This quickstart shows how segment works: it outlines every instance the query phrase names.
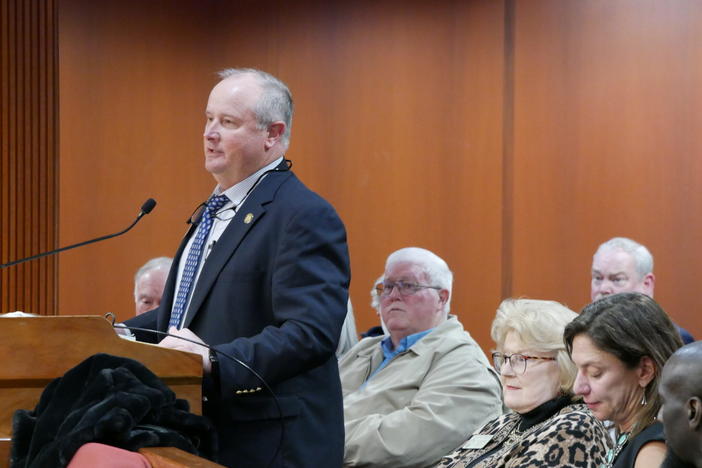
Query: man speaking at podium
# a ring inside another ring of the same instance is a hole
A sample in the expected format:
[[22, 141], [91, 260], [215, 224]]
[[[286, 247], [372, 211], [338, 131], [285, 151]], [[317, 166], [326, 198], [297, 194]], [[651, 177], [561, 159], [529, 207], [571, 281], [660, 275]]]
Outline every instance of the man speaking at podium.
[[[263, 377], [277, 395], [277, 403], [254, 374], [218, 352], [210, 353], [206, 348], [172, 337], [165, 337], [160, 345], [202, 354], [205, 373], [203, 388], [203, 413], [213, 421], [219, 436], [219, 462], [234, 467], [341, 467], [344, 441], [342, 399], [335, 350], [345, 315], [350, 274], [345, 228], [332, 206], [298, 181], [284, 155], [289, 143], [293, 103], [288, 87], [270, 74], [250, 69], [228, 69], [220, 72], [221, 81], [212, 89], [207, 105], [204, 138], [205, 167], [218, 183], [212, 194], [192, 215], [190, 228], [175, 256], [159, 308], [127, 321], [125, 325], [160, 330], [210, 345], [216, 350], [240, 359]], [[140, 340], [156, 342], [161, 339], [153, 334], [136, 333]]]

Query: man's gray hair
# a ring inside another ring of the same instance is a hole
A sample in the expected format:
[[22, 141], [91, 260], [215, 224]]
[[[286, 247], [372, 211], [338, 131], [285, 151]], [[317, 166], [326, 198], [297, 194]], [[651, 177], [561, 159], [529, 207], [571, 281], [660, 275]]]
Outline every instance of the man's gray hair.
[[599, 245], [595, 255], [605, 249], [616, 250], [620, 250], [632, 256], [634, 260], [636, 270], [642, 279], [646, 275], [653, 272], [654, 263], [652, 254], [650, 252], [645, 246], [631, 239], [623, 237], [615, 237]]
[[448, 291], [448, 298], [444, 306], [444, 311], [447, 315], [450, 310], [450, 304], [453, 278], [453, 274], [444, 260], [429, 250], [417, 247], [408, 247], [396, 251], [389, 255], [386, 262], [386, 270], [391, 264], [398, 263], [408, 263], [415, 264], [421, 267], [427, 278], [431, 286], [436, 286]]
[[135, 282], [139, 280], [142, 276], [151, 271], [160, 269], [168, 271], [170, 269], [173, 259], [169, 257], [164, 256], [151, 259], [144, 264], [139, 269], [136, 273], [134, 278]]
[[262, 89], [262, 93], [253, 110], [256, 115], [259, 129], [267, 129], [272, 122], [281, 121], [285, 122], [285, 130], [281, 140], [285, 148], [289, 146], [294, 107], [291, 93], [285, 83], [270, 74], [263, 71], [251, 68], [228, 68], [218, 72], [218, 76], [223, 80], [234, 76], [249, 75], [253, 75], [257, 80]]
[[152, 271], [158, 270], [162, 270], [168, 272], [172, 264], [173, 259], [169, 257], [158, 257], [151, 259], [139, 268], [135, 275], [134, 280], [134, 293], [135, 299], [139, 299], [136, 297], [137, 293], [137, 284], [140, 278], [146, 274]]

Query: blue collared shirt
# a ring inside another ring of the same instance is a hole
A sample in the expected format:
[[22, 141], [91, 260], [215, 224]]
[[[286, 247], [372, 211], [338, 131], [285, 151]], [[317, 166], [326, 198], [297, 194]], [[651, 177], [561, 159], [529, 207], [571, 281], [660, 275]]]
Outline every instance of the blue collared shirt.
[[386, 366], [393, 359], [398, 355], [408, 350], [417, 342], [433, 330], [434, 328], [403, 337], [397, 347], [393, 349], [392, 339], [389, 336], [382, 340], [380, 344], [384, 355], [384, 359], [381, 363], [369, 376], [361, 386], [362, 389], [367, 384], [370, 379]]

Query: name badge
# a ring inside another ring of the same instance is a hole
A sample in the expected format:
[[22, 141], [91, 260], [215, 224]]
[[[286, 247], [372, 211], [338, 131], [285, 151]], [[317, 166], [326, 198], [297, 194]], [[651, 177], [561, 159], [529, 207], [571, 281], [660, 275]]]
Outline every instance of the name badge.
[[481, 449], [485, 447], [489, 443], [493, 437], [492, 435], [486, 435], [478, 434], [472, 436], [463, 446], [462, 448], [467, 449]]

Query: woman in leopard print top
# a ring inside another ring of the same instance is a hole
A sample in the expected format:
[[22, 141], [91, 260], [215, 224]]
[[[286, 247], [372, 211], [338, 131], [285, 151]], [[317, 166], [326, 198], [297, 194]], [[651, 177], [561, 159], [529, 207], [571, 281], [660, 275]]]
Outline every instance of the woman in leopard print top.
[[538, 467], [597, 467], [604, 462], [609, 442], [606, 430], [585, 406], [574, 401], [571, 390], [576, 370], [566, 351], [562, 337], [565, 326], [577, 315], [557, 302], [519, 299], [504, 301], [500, 306], [492, 326], [492, 335], [498, 350], [493, 355], [495, 366], [500, 373], [505, 405], [514, 411], [487, 423], [452, 453], [444, 457], [436, 468], [487, 468], [504, 467], [515, 468]]

